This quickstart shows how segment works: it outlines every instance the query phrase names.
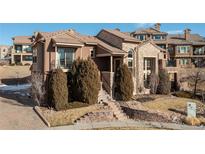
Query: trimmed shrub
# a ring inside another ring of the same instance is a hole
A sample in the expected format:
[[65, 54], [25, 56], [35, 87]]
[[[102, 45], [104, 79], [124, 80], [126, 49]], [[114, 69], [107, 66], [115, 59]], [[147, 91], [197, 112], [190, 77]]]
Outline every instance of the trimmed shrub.
[[171, 87], [171, 83], [169, 79], [169, 75], [167, 71], [163, 69], [164, 70], [160, 70], [159, 73], [159, 84], [157, 90], [157, 91], [159, 94], [163, 94], [168, 95], [170, 93]]
[[48, 98], [49, 104], [53, 107], [58, 111], [67, 109], [68, 103], [68, 94], [67, 81], [67, 77], [66, 73], [65, 73], [60, 69], [56, 69], [51, 72], [48, 83], [49, 88], [48, 89]]
[[116, 99], [122, 100], [123, 101], [127, 101], [131, 99], [133, 95], [134, 86], [131, 72], [129, 70], [126, 64], [124, 64], [120, 66], [117, 70], [115, 74], [115, 95]]
[[75, 60], [72, 66], [72, 72], [71, 70], [72, 76], [72, 82], [71, 80], [72, 87], [71, 85], [72, 97], [73, 101], [78, 101], [90, 104], [94, 104], [97, 103], [99, 91], [100, 89], [100, 78], [99, 71], [96, 65], [91, 58], [86, 59], [88, 60], [77, 59], [76, 62]]
[[155, 73], [151, 73], [150, 78], [149, 86], [150, 88], [150, 93], [152, 94], [156, 94], [158, 85], [159, 85], [159, 78]]

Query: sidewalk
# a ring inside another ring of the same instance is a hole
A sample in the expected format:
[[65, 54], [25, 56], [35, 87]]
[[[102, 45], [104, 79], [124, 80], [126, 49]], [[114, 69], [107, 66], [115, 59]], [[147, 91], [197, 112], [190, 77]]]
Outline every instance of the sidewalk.
[[93, 123], [85, 124], [78, 124], [66, 126], [62, 126], [56, 127], [47, 128], [47, 129], [56, 130], [86, 130], [95, 129], [117, 127], [131, 127], [142, 128], [143, 131], [143, 128], [155, 128], [162, 129], [179, 130], [205, 130], [205, 127], [200, 127], [184, 125], [177, 124], [171, 123], [166, 123], [154, 122], [138, 121], [128, 120], [126, 121], [122, 121], [104, 122]]

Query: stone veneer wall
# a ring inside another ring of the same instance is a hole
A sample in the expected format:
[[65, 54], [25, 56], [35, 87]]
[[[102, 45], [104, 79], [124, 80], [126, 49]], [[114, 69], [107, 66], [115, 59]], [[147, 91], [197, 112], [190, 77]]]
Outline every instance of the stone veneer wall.
[[[133, 76], [134, 90], [133, 94], [135, 95], [137, 92], [137, 85], [136, 81], [137, 82], [136, 78], [136, 74], [138, 73], [136, 70], [137, 65], [136, 60], [136, 47], [139, 45], [135, 43], [125, 43], [125, 41], [122, 45], [122, 50], [126, 51], [128, 54], [128, 52], [131, 48], [134, 52], [133, 55]], [[124, 57], [124, 59], [123, 63], [128, 64], [128, 55], [127, 53]]]
[[158, 74], [158, 60], [163, 58], [163, 54], [160, 50], [150, 43], [146, 43], [148, 44], [145, 44], [139, 47], [137, 50], [136, 63], [137, 61], [136, 70], [137, 74], [136, 72], [137, 89], [136, 89], [138, 93], [139, 91], [138, 87], [139, 88], [144, 88], [144, 69], [143, 67], [144, 63], [144, 59], [145, 57], [150, 58], [155, 58], [155, 73]]

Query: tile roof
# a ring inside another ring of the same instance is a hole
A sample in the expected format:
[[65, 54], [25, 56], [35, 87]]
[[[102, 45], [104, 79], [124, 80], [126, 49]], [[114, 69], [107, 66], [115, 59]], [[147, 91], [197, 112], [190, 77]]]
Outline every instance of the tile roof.
[[149, 28], [145, 29], [139, 29], [131, 33], [132, 34], [166, 34], [164, 35], [168, 34], [166, 32], [162, 32], [154, 28]]
[[83, 44], [98, 45], [108, 50], [108, 52], [112, 53], [113, 54], [123, 54], [126, 52], [122, 50], [112, 46], [100, 40], [96, 37], [93, 36], [83, 35], [73, 30], [69, 30], [71, 29], [67, 30], [66, 30], [54, 32], [39, 32], [41, 36], [42, 36], [46, 39], [52, 39], [55, 43], [59, 43], [76, 44]]
[[187, 40], [184, 38], [184, 34], [169, 34], [167, 40], [168, 38], [168, 43], [171, 44], [186, 44], [201, 45], [205, 45], [205, 39], [201, 36], [198, 34], [190, 34], [190, 36], [189, 40]]
[[13, 39], [13, 43], [16, 44], [32, 44], [32, 36], [16, 36], [11, 39]]
[[133, 37], [132, 37], [127, 33], [125, 31], [125, 33], [115, 29], [113, 30], [103, 29], [103, 30], [108, 32], [120, 38], [121, 38], [125, 41], [139, 43], [142, 42], [138, 40]]

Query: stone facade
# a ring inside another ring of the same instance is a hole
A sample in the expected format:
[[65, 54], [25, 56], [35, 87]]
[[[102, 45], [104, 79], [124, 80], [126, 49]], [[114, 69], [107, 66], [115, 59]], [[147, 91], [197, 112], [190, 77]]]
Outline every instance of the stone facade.
[[151, 43], [148, 42], [143, 45], [142, 45], [137, 48], [136, 61], [136, 82], [137, 87], [136, 91], [139, 92], [139, 88], [142, 89], [140, 88], [144, 89], [145, 88], [144, 83], [144, 62], [145, 58], [152, 58], [154, 61], [154, 70], [152, 70], [155, 74], [159, 74], [158, 73], [159, 68], [158, 63], [159, 65], [158, 61], [161, 60], [166, 60], [163, 55], [165, 54], [162, 52]]
[[11, 47], [6, 45], [0, 45], [0, 59], [4, 59], [5, 57], [9, 56], [9, 55], [11, 51]]

